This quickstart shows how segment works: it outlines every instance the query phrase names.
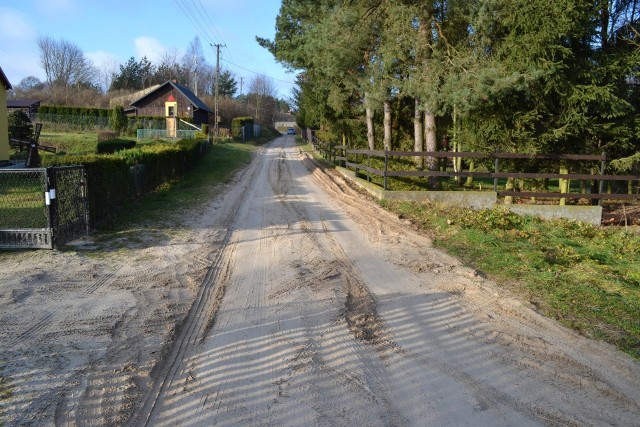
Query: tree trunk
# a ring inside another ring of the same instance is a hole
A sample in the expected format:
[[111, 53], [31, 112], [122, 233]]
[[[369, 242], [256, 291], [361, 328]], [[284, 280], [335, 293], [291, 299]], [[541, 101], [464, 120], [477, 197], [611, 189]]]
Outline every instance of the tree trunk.
[[[424, 117], [425, 137], [425, 150], [428, 152], [435, 152], [437, 148], [436, 127], [435, 114], [429, 111], [425, 111]], [[438, 164], [435, 157], [427, 157], [426, 162], [427, 170], [432, 171], [437, 171]], [[437, 177], [430, 177], [429, 182], [431, 187], [436, 187], [438, 183]]]
[[[473, 176], [468, 176], [467, 178], [466, 176], [466, 181], [464, 185], [467, 187], [471, 187], [473, 184]], [[472, 159], [469, 163], [469, 172], [473, 172], [475, 168], [475, 163]], [[461, 160], [461, 158], [457, 158], [459, 159], [460, 162]]]
[[[420, 104], [419, 98], [415, 98], [414, 123], [414, 151], [419, 152], [423, 152], [423, 135], [422, 120], [421, 113], [419, 108]], [[414, 157], [415, 162], [418, 167], [422, 167], [424, 164], [424, 157], [418, 156]]]
[[367, 133], [367, 138], [369, 150], [375, 150], [374, 129], [374, 115], [373, 110], [371, 107], [368, 93], [365, 92], [365, 109], [366, 113]]
[[601, 34], [600, 33], [601, 39], [601, 46], [604, 53], [608, 50], [608, 29], [610, 21], [609, 0], [604, 0], [600, 2], [601, 11], [600, 9], [601, 17], [601, 26], [600, 30]]
[[[457, 128], [457, 115], [456, 106], [454, 103], [453, 110], [453, 131], [452, 152], [462, 152], [458, 139]], [[453, 157], [452, 161], [454, 172], [460, 172], [462, 168], [462, 157]], [[456, 175], [455, 180], [458, 185], [462, 185], [462, 177]], [[472, 181], [472, 177], [467, 177], [467, 181], [465, 185], [471, 185]], [[470, 173], [473, 167], [473, 162], [470, 165]]]
[[391, 108], [390, 101], [386, 100], [384, 103], [384, 146], [385, 150], [391, 150]]

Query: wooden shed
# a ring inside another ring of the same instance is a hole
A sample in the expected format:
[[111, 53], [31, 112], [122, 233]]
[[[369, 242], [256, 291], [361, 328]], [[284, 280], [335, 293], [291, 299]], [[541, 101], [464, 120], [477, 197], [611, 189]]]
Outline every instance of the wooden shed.
[[41, 102], [40, 100], [30, 99], [14, 99], [6, 101], [7, 109], [10, 110], [22, 110], [33, 120], [34, 115], [38, 113]]
[[0, 70], [0, 166], [9, 163], [9, 152], [10, 154], [9, 143], [8, 122], [6, 105], [7, 99], [7, 91], [13, 88], [12, 87], [1, 67]]
[[188, 118], [193, 118], [193, 124], [199, 127], [203, 124], [208, 124], [210, 115], [214, 113], [208, 106], [186, 87], [179, 84], [174, 81], [167, 81], [132, 103], [130, 107], [127, 111], [128, 115], [143, 116], [151, 116], [183, 119]]

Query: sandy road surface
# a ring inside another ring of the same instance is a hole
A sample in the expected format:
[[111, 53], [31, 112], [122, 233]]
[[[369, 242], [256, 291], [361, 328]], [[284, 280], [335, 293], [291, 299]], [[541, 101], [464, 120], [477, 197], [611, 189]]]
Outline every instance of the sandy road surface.
[[584, 339], [538, 315], [450, 257], [431, 248], [430, 242], [358, 195], [333, 173], [317, 169], [294, 149], [291, 137], [282, 137], [267, 146], [223, 196], [172, 225], [171, 230], [141, 230], [137, 239], [122, 240], [119, 251], [112, 244], [101, 258], [89, 257], [84, 252], [0, 254], [0, 375], [11, 385], [12, 397], [0, 397], [0, 415], [6, 424], [67, 425], [390, 425], [640, 425], [640, 364], [606, 345]]

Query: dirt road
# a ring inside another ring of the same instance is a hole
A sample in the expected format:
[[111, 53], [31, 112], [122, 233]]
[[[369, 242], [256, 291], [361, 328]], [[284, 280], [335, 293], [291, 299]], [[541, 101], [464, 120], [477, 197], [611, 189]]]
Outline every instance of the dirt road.
[[265, 147], [222, 196], [181, 218], [168, 218], [165, 227], [143, 228], [135, 235], [66, 252], [0, 253], [0, 383], [8, 393], [0, 393], [0, 415], [7, 425], [109, 425], [190, 426], [205, 425], [640, 425], [640, 364], [606, 345], [582, 338], [537, 314], [458, 261], [432, 248], [429, 241], [355, 192], [333, 172], [320, 170], [294, 148], [291, 137], [284, 136]]

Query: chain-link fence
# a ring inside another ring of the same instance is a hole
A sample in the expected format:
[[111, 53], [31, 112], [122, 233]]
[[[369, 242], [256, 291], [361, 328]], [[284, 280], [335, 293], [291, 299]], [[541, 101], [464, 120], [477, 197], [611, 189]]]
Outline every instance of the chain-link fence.
[[0, 227], [5, 228], [47, 228], [49, 223], [49, 213], [44, 203], [44, 194], [47, 188], [46, 174], [44, 169], [26, 169], [24, 170], [3, 170], [0, 176]]
[[88, 211], [86, 193], [86, 175], [83, 167], [62, 167], [43, 169], [0, 169], [0, 249], [41, 248], [53, 248], [88, 232]]
[[[166, 139], [170, 138], [167, 129], [137, 129], [137, 139], [140, 140], [162, 139]], [[195, 139], [196, 130], [175, 130], [175, 138], [182, 139]]]
[[87, 182], [85, 168], [80, 166], [50, 168], [47, 170], [50, 187], [55, 189], [55, 198], [50, 201], [52, 205], [52, 226], [54, 233], [54, 242], [57, 246], [89, 233], [89, 217], [87, 195]]
[[45, 193], [48, 191], [46, 169], [7, 170], [3, 168], [0, 172], [0, 248], [52, 248], [52, 235], [50, 225], [50, 211], [45, 202]]

